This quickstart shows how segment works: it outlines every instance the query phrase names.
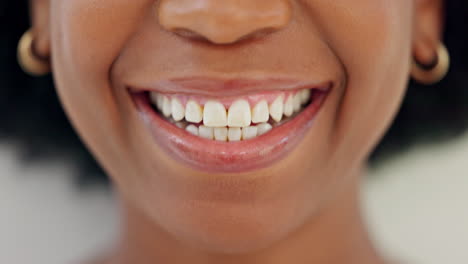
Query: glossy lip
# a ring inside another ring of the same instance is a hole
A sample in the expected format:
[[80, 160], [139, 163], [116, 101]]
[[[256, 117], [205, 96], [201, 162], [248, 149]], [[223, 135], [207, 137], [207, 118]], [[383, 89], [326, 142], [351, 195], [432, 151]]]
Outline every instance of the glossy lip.
[[[213, 91], [211, 86], [203, 86], [202, 90], [198, 90], [199, 79], [190, 83], [198, 85], [182, 85], [183, 89], [179, 89], [181, 84], [175, 84], [170, 81], [171, 85], [149, 89], [129, 88], [130, 94], [136, 106], [138, 113], [155, 140], [172, 158], [194, 169], [215, 173], [235, 173], [246, 172], [271, 166], [277, 161], [283, 158], [298, 145], [308, 130], [313, 125], [315, 117], [332, 89], [332, 84], [317, 86], [298, 86], [289, 88], [294, 90], [306, 88], [313, 89], [313, 101], [295, 117], [265, 134], [250, 140], [235, 142], [221, 142], [202, 138], [191, 134], [167, 121], [156, 112], [151, 105], [148, 98], [148, 91], [154, 91], [170, 93], [179, 93], [190, 92], [199, 95], [205, 91], [211, 90], [211, 97], [213, 93], [227, 95], [219, 90]], [[237, 81], [225, 84], [220, 89], [237, 84], [240, 90], [257, 91], [259, 89], [252, 89], [251, 82]], [[228, 91], [233, 89], [225, 89]]]

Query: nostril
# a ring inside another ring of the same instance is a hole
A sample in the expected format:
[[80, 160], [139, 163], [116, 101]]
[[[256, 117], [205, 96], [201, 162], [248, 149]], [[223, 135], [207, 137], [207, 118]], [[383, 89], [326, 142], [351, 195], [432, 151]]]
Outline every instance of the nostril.
[[200, 41], [204, 41], [209, 42], [210, 40], [203, 36], [203, 35], [188, 29], [180, 28], [175, 28], [171, 30], [174, 34], [178, 35], [184, 38]]
[[267, 28], [258, 30], [242, 37], [241, 38], [240, 37], [238, 41], [242, 41], [248, 39], [255, 39], [262, 38], [276, 31], [278, 29], [271, 27]]
[[270, 27], [266, 28], [262, 28], [250, 33], [243, 35], [233, 30], [230, 32], [215, 32], [218, 30], [215, 28], [203, 28], [206, 30], [203, 32], [196, 32], [192, 30], [184, 28], [176, 27], [174, 28], [168, 29], [173, 33], [183, 38], [199, 41], [207, 42], [216, 44], [221, 45], [226, 45], [244, 41], [249, 40], [253, 40], [262, 38], [278, 30], [278, 28]]
[[[233, 38], [229, 36], [221, 34], [214, 36], [214, 34], [202, 34], [189, 30], [181, 28], [175, 28], [171, 31], [175, 34], [181, 37], [189, 39], [196, 41], [207, 42], [216, 44], [221, 45], [227, 45], [241, 42], [249, 40], [253, 40], [262, 38], [277, 30], [275, 28], [271, 28], [261, 29], [257, 31], [251, 33], [238, 38]], [[210, 37], [206, 37], [209, 35]]]
[[203, 40], [218, 44], [230, 44], [251, 38], [260, 38], [280, 30], [288, 24], [291, 18], [292, 11], [288, 0], [242, 0], [230, 1], [208, 0], [161, 0], [158, 10], [158, 17], [160, 25], [167, 30], [172, 32], [182, 37], [197, 40]]

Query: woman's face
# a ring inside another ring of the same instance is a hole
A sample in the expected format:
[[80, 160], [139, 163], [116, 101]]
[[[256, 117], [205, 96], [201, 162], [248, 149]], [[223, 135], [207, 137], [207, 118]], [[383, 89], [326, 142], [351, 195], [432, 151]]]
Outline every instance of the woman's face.
[[[414, 2], [406, 0], [305, 0], [297, 1], [275, 0], [248, 0], [230, 1], [208, 0], [50, 0], [46, 4], [50, 9], [48, 35], [57, 89], [64, 107], [80, 135], [111, 177], [124, 199], [139, 209], [160, 227], [179, 239], [199, 247], [222, 252], [240, 252], [261, 248], [281, 239], [311, 219], [318, 208], [340, 192], [341, 187], [357, 180], [356, 174], [364, 165], [367, 156], [390, 124], [403, 96], [408, 78], [415, 16]], [[191, 121], [179, 122], [178, 127], [151, 105], [150, 93], [159, 93], [160, 111], [177, 119], [184, 116]], [[311, 102], [307, 103], [290, 118], [288, 112], [301, 97], [294, 98], [296, 93], [308, 100], [306, 89], [312, 92]], [[216, 135], [217, 139], [226, 140], [226, 118], [228, 122], [228, 142], [206, 139], [192, 134], [195, 126], [201, 136]], [[275, 125], [265, 134], [249, 139], [269, 127], [267, 121]], [[279, 118], [288, 121], [277, 126]], [[231, 112], [227, 118], [223, 106]], [[183, 128], [190, 124], [190, 133]]]

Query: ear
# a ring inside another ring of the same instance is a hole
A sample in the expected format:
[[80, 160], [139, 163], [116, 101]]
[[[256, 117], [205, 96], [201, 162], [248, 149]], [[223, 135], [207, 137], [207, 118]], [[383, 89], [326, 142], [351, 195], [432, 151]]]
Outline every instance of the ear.
[[34, 40], [34, 51], [36, 55], [45, 58], [49, 58], [50, 56], [50, 0], [30, 0], [30, 13], [31, 19], [32, 29]]
[[439, 42], [442, 41], [442, 36], [443, 34], [445, 9], [444, 0], [415, 0], [415, 8], [413, 42], [413, 56], [415, 57], [416, 61], [424, 65], [431, 65], [437, 57], [436, 53]]

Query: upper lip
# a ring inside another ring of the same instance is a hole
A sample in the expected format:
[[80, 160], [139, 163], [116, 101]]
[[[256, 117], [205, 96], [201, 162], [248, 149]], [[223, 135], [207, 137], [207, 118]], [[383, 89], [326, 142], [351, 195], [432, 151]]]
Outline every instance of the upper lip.
[[181, 77], [155, 81], [148, 85], [141, 86], [137, 86], [130, 85], [130, 90], [134, 92], [140, 92], [144, 91], [157, 92], [169, 94], [186, 94], [193, 95], [216, 96], [239, 96], [258, 92], [273, 91], [281, 91], [303, 89], [318, 89], [326, 91], [332, 86], [332, 81], [317, 81], [303, 80], [288, 78], [271, 77], [265, 78], [222, 78], [200, 77]]

